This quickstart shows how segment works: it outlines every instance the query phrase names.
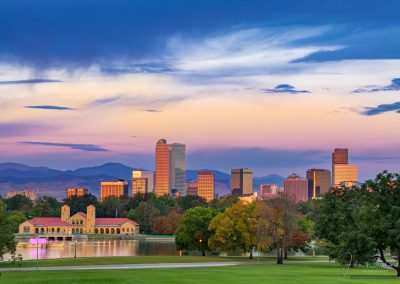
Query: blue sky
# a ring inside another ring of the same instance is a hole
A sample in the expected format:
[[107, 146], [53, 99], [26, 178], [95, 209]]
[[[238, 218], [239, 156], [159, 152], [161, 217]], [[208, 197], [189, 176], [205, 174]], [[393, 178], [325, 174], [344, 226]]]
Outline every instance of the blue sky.
[[[313, 1], [238, 1], [182, 1], [128, 0], [98, 1], [5, 0], [0, 2], [0, 107], [4, 116], [0, 118], [1, 139], [0, 161], [16, 161], [68, 168], [108, 161], [123, 162], [135, 167], [152, 168], [154, 144], [161, 137], [188, 144], [188, 165], [192, 168], [211, 168], [227, 170], [231, 167], [244, 166], [254, 168], [259, 175], [273, 173], [288, 175], [294, 168], [300, 172], [311, 166], [329, 167], [329, 153], [335, 146], [349, 147], [355, 162], [360, 163], [362, 179], [384, 169], [400, 171], [400, 137], [391, 130], [400, 125], [400, 38], [399, 1]], [[238, 137], [233, 134], [238, 131], [231, 122], [240, 118], [245, 129]], [[181, 129], [176, 128], [176, 122], [183, 120]]]

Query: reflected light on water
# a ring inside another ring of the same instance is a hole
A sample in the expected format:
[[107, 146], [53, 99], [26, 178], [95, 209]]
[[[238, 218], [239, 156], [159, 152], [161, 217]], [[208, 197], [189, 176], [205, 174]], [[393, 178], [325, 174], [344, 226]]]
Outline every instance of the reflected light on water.
[[[85, 241], [78, 241], [76, 245], [77, 257], [90, 257], [113, 256], [146, 256], [156, 255], [160, 256], [164, 255], [167, 256], [178, 255], [174, 241], [168, 240], [89, 240]], [[74, 257], [75, 251], [75, 243], [72, 241], [60, 241], [55, 246], [39, 247], [38, 256], [39, 254], [39, 259], [62, 258], [69, 258]], [[17, 247], [16, 255], [21, 254], [23, 259], [36, 259], [37, 255], [37, 247]], [[10, 258], [6, 256], [5, 259]]]

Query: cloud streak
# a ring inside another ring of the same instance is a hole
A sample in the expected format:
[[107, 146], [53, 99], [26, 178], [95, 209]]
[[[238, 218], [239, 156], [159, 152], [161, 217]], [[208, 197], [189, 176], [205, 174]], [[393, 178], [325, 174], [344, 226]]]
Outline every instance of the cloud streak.
[[110, 151], [98, 145], [90, 144], [79, 144], [65, 143], [45, 142], [25, 141], [21, 141], [23, 142], [19, 142], [20, 144], [35, 145], [47, 146], [56, 147], [64, 147], [69, 148], [74, 150], [78, 150], [90, 152], [106, 152]]
[[51, 110], [62, 110], [60, 111], [67, 110], [76, 110], [73, 108], [62, 106], [46, 105], [38, 105], [36, 106], [24, 106], [24, 108], [36, 109]]
[[378, 115], [389, 112], [395, 112], [400, 114], [400, 102], [395, 102], [391, 104], [382, 104], [375, 107], [365, 107], [364, 111], [361, 111], [360, 114], [367, 116], [373, 116]]
[[393, 80], [392, 78], [391, 84], [384, 86], [373, 86], [357, 89], [352, 92], [355, 93], [369, 93], [387, 91], [400, 91], [400, 78], [394, 78]]
[[281, 85], [277, 85], [275, 88], [271, 89], [261, 89], [263, 92], [268, 93], [277, 94], [275, 93], [291, 94], [299, 94], [310, 93], [309, 91], [305, 90], [296, 90], [294, 86], [287, 84], [279, 84]]
[[18, 80], [4, 81], [0, 81], [0, 85], [13, 85], [30, 84], [36, 84], [51, 83], [55, 83], [64, 82], [60, 80], [42, 79], [28, 79], [26, 80]]

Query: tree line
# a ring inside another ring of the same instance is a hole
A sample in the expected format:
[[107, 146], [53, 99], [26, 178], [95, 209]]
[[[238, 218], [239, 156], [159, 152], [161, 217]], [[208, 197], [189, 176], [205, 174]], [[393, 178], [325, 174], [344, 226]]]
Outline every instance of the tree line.
[[277, 263], [282, 263], [289, 250], [306, 249], [312, 239], [330, 258], [354, 266], [358, 264], [373, 263], [379, 259], [386, 265], [395, 269], [400, 277], [400, 174], [385, 171], [377, 175], [375, 179], [368, 180], [359, 187], [342, 187], [332, 188], [318, 199], [296, 204], [291, 200], [282, 197], [269, 201], [260, 201], [250, 204], [244, 204], [232, 196], [219, 200], [208, 202], [197, 196], [188, 196], [176, 198], [151, 194], [138, 194], [132, 197], [110, 197], [99, 203], [96, 197], [90, 194], [80, 197], [75, 197], [59, 202], [51, 197], [43, 197], [33, 204], [27, 197], [17, 196], [7, 199], [0, 199], [0, 256], [13, 248], [13, 233], [17, 232], [19, 224], [31, 217], [52, 217], [60, 215], [61, 204], [68, 204], [71, 208], [71, 213], [85, 212], [88, 205], [92, 204], [96, 206], [97, 217], [127, 217], [139, 223], [141, 233], [152, 234], [174, 235], [178, 250], [200, 250], [202, 254], [235, 251], [239, 250], [252, 256], [254, 251], [265, 252], [275, 250], [277, 255]]

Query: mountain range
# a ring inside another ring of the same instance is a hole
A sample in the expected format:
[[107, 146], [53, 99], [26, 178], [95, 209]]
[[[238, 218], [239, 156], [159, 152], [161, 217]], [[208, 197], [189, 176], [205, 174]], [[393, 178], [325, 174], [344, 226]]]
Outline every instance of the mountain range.
[[[97, 166], [80, 168], [73, 170], [67, 170], [65, 171], [53, 169], [46, 167], [38, 167], [15, 163], [0, 163], [0, 195], [5, 196], [7, 191], [17, 191], [26, 188], [30, 190], [37, 190], [40, 195], [49, 195], [61, 199], [65, 197], [65, 188], [70, 187], [83, 187], [88, 188], [91, 193], [97, 195], [99, 194], [100, 186], [100, 181], [110, 181], [120, 179], [130, 181], [133, 168], [120, 163], [108, 163]], [[221, 171], [215, 170], [210, 170], [215, 174], [216, 194], [223, 195], [229, 193], [230, 175]], [[260, 184], [267, 183], [274, 183], [282, 186], [284, 178], [275, 174], [253, 178], [253, 188], [258, 190]], [[197, 170], [186, 170], [186, 180], [197, 179]]]

